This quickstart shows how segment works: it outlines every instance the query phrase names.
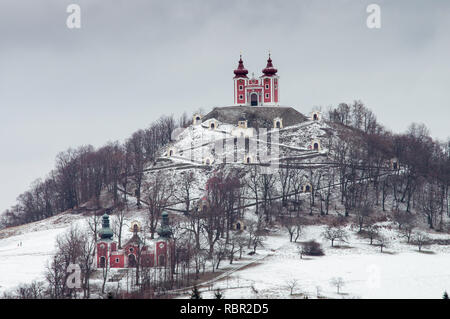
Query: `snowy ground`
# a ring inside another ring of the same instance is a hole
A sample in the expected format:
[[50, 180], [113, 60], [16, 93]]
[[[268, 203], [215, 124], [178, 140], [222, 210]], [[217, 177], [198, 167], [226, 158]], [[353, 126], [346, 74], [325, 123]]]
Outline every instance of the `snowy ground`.
[[[220, 288], [227, 299], [234, 298], [303, 298], [305, 294], [310, 298], [317, 298], [317, 290], [320, 297], [335, 298], [440, 298], [445, 290], [450, 290], [450, 252], [446, 246], [432, 246], [427, 248], [425, 253], [419, 253], [416, 247], [399, 242], [399, 237], [384, 253], [380, 253], [379, 247], [369, 245], [367, 241], [354, 236], [350, 238], [350, 243], [338, 248], [331, 248], [329, 242], [322, 242], [325, 249], [325, 256], [319, 257], [304, 257], [300, 259], [294, 243], [289, 243], [286, 235], [270, 236], [267, 241], [266, 248], [258, 253], [268, 255], [262, 262], [234, 273], [227, 279], [215, 283], [212, 287], [203, 289], [203, 298], [213, 298], [214, 289]], [[323, 227], [318, 226], [310, 226], [302, 240], [319, 239]], [[345, 283], [340, 294], [336, 294], [336, 288], [329, 283], [333, 277], [342, 277]], [[291, 297], [286, 284], [293, 279], [297, 279], [298, 283]]]
[[34, 280], [44, 280], [44, 272], [47, 262], [54, 252], [55, 246], [55, 240], [57, 236], [66, 230], [64, 226], [63, 228], [49, 229], [40, 231], [30, 232], [6, 238], [0, 240], [0, 293], [16, 286], [22, 283], [29, 283]]
[[[325, 253], [323, 257], [304, 257], [300, 259], [296, 248], [297, 244], [289, 242], [288, 237], [283, 229], [278, 229], [268, 236], [264, 248], [257, 250], [257, 255], [252, 257], [248, 256], [232, 265], [225, 261], [221, 264], [221, 269], [226, 272], [220, 279], [212, 283], [209, 291], [204, 286], [201, 290], [204, 298], [212, 298], [215, 288], [221, 288], [226, 298], [303, 298], [304, 294], [311, 298], [316, 298], [318, 289], [320, 297], [335, 298], [440, 298], [445, 290], [450, 290], [450, 250], [448, 246], [434, 245], [426, 248], [425, 252], [419, 253], [416, 247], [405, 243], [395, 229], [389, 229], [389, 223], [383, 234], [391, 239], [391, 243], [382, 254], [379, 247], [369, 245], [368, 240], [360, 238], [352, 230], [348, 242], [337, 248], [330, 247], [330, 243], [322, 240], [320, 235], [325, 226], [308, 226], [299, 241], [315, 239], [322, 243]], [[56, 237], [68, 229], [72, 223], [83, 223], [82, 216], [60, 214], [45, 221], [22, 226], [6, 234], [1, 232], [0, 245], [0, 293], [13, 288], [22, 283], [29, 283], [33, 280], [44, 280], [45, 267], [54, 252]], [[336, 293], [336, 288], [329, 283], [333, 277], [342, 277], [345, 283], [340, 295]], [[294, 291], [294, 296], [290, 296], [286, 283], [294, 278], [299, 282]], [[450, 239], [448, 234], [434, 234], [435, 238]], [[257, 261], [234, 272], [234, 267], [241, 267], [253, 260]]]

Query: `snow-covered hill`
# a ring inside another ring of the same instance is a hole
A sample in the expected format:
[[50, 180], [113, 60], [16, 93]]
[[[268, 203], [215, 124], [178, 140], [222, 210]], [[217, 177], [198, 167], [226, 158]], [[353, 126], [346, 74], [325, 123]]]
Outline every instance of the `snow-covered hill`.
[[[325, 252], [324, 256], [299, 258], [297, 248], [298, 244], [289, 242], [286, 230], [277, 226], [269, 230], [263, 247], [258, 248], [256, 255], [249, 256], [247, 248], [242, 258], [230, 265], [224, 260], [217, 274], [200, 288], [206, 297], [213, 297], [213, 292], [207, 289], [221, 288], [227, 298], [321, 298], [439, 298], [445, 290], [450, 289], [450, 250], [444, 245], [432, 245], [423, 252], [418, 252], [415, 246], [408, 245], [390, 220], [378, 224], [390, 243], [382, 254], [376, 245], [369, 245], [366, 239], [361, 239], [349, 225], [354, 221], [349, 218], [347, 222], [348, 240], [338, 248], [330, 246], [322, 237], [325, 219], [304, 227], [304, 232], [299, 241], [315, 240], [321, 243]], [[217, 172], [238, 168], [245, 178], [254, 167], [264, 167], [268, 164], [283, 168], [288, 162], [297, 169], [303, 170], [301, 178], [296, 183], [304, 183], [316, 170], [329, 168], [333, 152], [330, 143], [340, 143], [336, 128], [320, 118], [310, 119], [287, 108], [265, 114], [259, 118], [257, 112], [253, 112], [249, 121], [233, 108], [231, 115], [226, 113], [226, 109], [216, 110], [207, 115], [201, 123], [194, 123], [186, 128], [176, 130], [171, 143], [159, 151], [159, 158], [144, 168], [143, 186], [159, 172], [178, 189], [186, 172], [196, 176], [189, 196], [193, 206], [204, 196], [208, 179]], [[55, 251], [56, 237], [74, 226], [85, 227], [92, 212], [69, 211], [35, 223], [0, 230], [0, 293], [10, 290], [22, 283], [29, 283], [34, 280], [45, 280], [44, 272]], [[128, 221], [139, 220], [144, 224], [148, 211], [143, 196], [141, 209], [137, 208], [133, 180], [130, 176], [127, 190], [129, 210], [127, 216]], [[338, 215], [344, 210], [340, 201], [339, 188], [332, 182], [317, 186], [317, 190], [332, 189], [330, 215]], [[243, 195], [245, 207], [238, 207], [243, 213], [243, 220], [250, 221], [256, 218], [254, 204], [258, 204], [248, 190]], [[182, 212], [186, 207], [181, 195], [165, 208], [180, 219], [184, 218]], [[340, 276], [345, 284], [339, 295], [330, 283], [331, 279]], [[299, 191], [295, 193], [296, 201], [310, 201], [314, 196], [308, 191]], [[281, 186], [279, 179], [274, 184], [274, 199], [280, 198]], [[429, 233], [432, 237], [450, 241], [450, 234]], [[288, 118], [276, 128], [280, 113], [298, 118]], [[255, 129], [251, 124], [271, 123], [275, 126]], [[297, 283], [292, 296], [287, 287], [294, 279]], [[190, 289], [171, 292], [185, 298]], [[270, 154], [267, 159], [261, 155]], [[361, 178], [360, 183], [364, 183], [365, 179]]]

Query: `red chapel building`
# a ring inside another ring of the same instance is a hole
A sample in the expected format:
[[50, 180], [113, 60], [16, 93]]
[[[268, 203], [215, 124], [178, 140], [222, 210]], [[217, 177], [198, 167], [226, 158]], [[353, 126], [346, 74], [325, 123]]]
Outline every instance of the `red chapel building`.
[[253, 74], [251, 78], [247, 77], [248, 71], [244, 66], [241, 54], [238, 64], [238, 68], [234, 70], [234, 105], [253, 106], [276, 106], [279, 102], [279, 77], [277, 74], [277, 69], [273, 66], [271, 57], [269, 53], [266, 67], [262, 71], [262, 75], [257, 79]]
[[161, 226], [156, 230], [160, 238], [153, 240], [143, 240], [138, 234], [141, 230], [138, 222], [132, 223], [131, 231], [134, 232], [132, 236], [122, 247], [118, 247], [118, 243], [113, 238], [113, 233], [110, 227], [109, 217], [106, 213], [102, 218], [102, 227], [99, 232], [99, 239], [96, 246], [96, 262], [97, 268], [135, 268], [138, 262], [141, 267], [168, 267], [171, 261], [171, 254], [173, 250], [173, 242], [171, 238], [171, 232], [169, 224], [168, 212], [163, 212]]

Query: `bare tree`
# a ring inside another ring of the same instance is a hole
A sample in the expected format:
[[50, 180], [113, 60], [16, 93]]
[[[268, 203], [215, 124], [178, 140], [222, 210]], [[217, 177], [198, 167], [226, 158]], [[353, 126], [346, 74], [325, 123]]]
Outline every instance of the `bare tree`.
[[231, 264], [233, 263], [235, 256], [235, 255], [239, 250], [240, 252], [240, 259], [242, 254], [241, 252], [243, 248], [245, 245], [246, 240], [245, 239], [241, 234], [235, 234], [231, 236], [230, 237], [227, 249], [229, 257], [230, 263]]
[[239, 248], [239, 259], [243, 258], [242, 257], [243, 251], [246, 246], [247, 246], [247, 242], [246, 238], [242, 235], [239, 235], [236, 240], [237, 245]]
[[126, 219], [126, 210], [122, 209], [120, 209], [113, 215], [112, 222], [112, 229], [118, 240], [118, 248], [121, 249], [122, 247], [122, 235], [123, 227], [125, 223]]
[[412, 219], [407, 222], [403, 224], [403, 226], [400, 231], [401, 231], [401, 234], [407, 239], [407, 243], [410, 243], [413, 233], [413, 231], [416, 226], [416, 224], [415, 219]]
[[285, 284], [287, 289], [289, 290], [291, 296], [292, 295], [293, 295], [295, 289], [297, 288], [298, 284], [298, 280], [294, 278], [287, 280]]
[[255, 204], [255, 212], [258, 216], [259, 212], [259, 202], [260, 184], [259, 179], [261, 172], [259, 166], [254, 165], [256, 166], [252, 166], [248, 175], [245, 182], [247, 187], [254, 196]]
[[173, 196], [175, 188], [169, 176], [167, 176], [161, 172], [157, 172], [150, 177], [144, 184], [144, 195], [148, 205], [147, 222], [150, 231], [151, 239], [153, 239], [156, 232], [157, 224], [160, 218], [163, 208], [166, 207]]
[[322, 232], [322, 237], [326, 239], [331, 241], [331, 246], [334, 247], [334, 241], [339, 240], [339, 241], [343, 241], [345, 242], [348, 237], [348, 235], [346, 231], [343, 227], [338, 225], [333, 225], [335, 226], [327, 226], [323, 233]]
[[345, 283], [342, 277], [333, 277], [330, 282], [332, 286], [335, 286], [337, 290], [337, 293], [340, 294], [340, 291], [343, 286], [345, 286]]
[[284, 217], [286, 218], [283, 218], [282, 223], [283, 226], [287, 231], [289, 235], [290, 242], [296, 242], [303, 232], [303, 227], [301, 219], [296, 217], [292, 218], [288, 217]]
[[55, 299], [59, 299], [63, 297], [63, 290], [64, 292], [66, 274], [63, 265], [61, 256], [55, 255], [50, 263], [46, 265], [46, 269], [45, 278], [49, 285], [49, 292], [50, 298]]
[[379, 235], [379, 227], [375, 225], [370, 225], [366, 227], [365, 228], [361, 233], [364, 238], [368, 238], [370, 241], [370, 245], [374, 244], [373, 243], [373, 240], [377, 239]]
[[98, 231], [101, 220], [101, 216], [98, 214], [94, 213], [91, 217], [89, 217], [87, 221], [89, 229], [90, 229], [94, 241], [96, 241], [98, 237]]
[[419, 249], [419, 253], [422, 249], [422, 247], [428, 246], [430, 243], [430, 239], [426, 234], [422, 232], [419, 232], [415, 234], [413, 239], [413, 243], [418, 246]]
[[278, 169], [280, 170], [278, 171], [281, 185], [282, 197], [282, 203], [283, 207], [286, 206], [287, 202], [287, 195], [290, 193], [292, 186], [293, 169], [291, 167], [290, 163], [288, 162], [286, 167]]
[[191, 171], [186, 171], [181, 173], [181, 179], [178, 190], [177, 189], [176, 196], [177, 198], [185, 203], [185, 210], [186, 214], [189, 213], [192, 194], [193, 188], [195, 185], [197, 181], [195, 174]]
[[387, 247], [389, 245], [390, 241], [391, 240], [387, 237], [383, 235], [379, 234], [377, 237], [378, 244], [380, 248], [380, 251], [383, 252], [383, 248]]
[[10, 299], [14, 298], [25, 299], [42, 299], [46, 297], [45, 292], [45, 286], [44, 282], [40, 281], [34, 281], [30, 283], [32, 284], [22, 284], [18, 287], [15, 290], [15, 292], [13, 296], [4, 296], [4, 299]]
[[306, 250], [304, 245], [302, 244], [300, 245], [299, 245], [296, 247], [297, 251], [298, 255], [299, 254], [301, 260], [304, 257], [302, 256], [306, 254]]
[[255, 253], [258, 246], [263, 246], [265, 239], [264, 232], [262, 228], [262, 220], [260, 217], [258, 221], [252, 221], [248, 222], [247, 226], [248, 238], [248, 248], [253, 248], [253, 253]]
[[72, 297], [76, 292], [76, 288], [68, 288], [67, 283], [68, 274], [67, 270], [70, 264], [80, 264], [83, 254], [83, 236], [77, 227], [71, 227], [68, 231], [58, 236], [56, 240], [56, 252], [50, 265], [47, 265], [46, 278], [52, 288], [51, 289], [51, 294], [52, 298]]
[[89, 299], [90, 297], [90, 277], [94, 270], [93, 268], [95, 253], [96, 241], [87, 233], [83, 233], [81, 237], [81, 249], [80, 264], [82, 272], [83, 278], [83, 288], [84, 298]]
[[137, 199], [137, 205], [139, 209], [141, 206], [141, 190], [144, 174], [144, 166], [146, 161], [144, 147], [144, 136], [145, 132], [143, 130], [139, 130], [132, 135], [126, 142], [126, 151], [130, 160], [131, 168], [130, 173], [133, 179], [135, 187], [135, 195]]
[[373, 205], [374, 204], [368, 201], [364, 201], [364, 202], [357, 206], [355, 214], [356, 214], [357, 221], [359, 228], [359, 232], [361, 232], [366, 223], [374, 213]]

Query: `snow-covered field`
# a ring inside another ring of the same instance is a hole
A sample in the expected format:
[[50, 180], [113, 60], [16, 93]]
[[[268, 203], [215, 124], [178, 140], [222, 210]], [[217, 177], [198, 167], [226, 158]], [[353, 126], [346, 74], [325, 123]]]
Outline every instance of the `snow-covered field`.
[[[257, 255], [253, 257], [259, 260], [220, 279], [211, 284], [212, 291], [202, 288], [204, 298], [212, 298], [214, 289], [221, 288], [226, 298], [303, 298], [304, 294], [311, 298], [316, 298], [319, 290], [319, 296], [331, 298], [440, 298], [445, 290], [450, 290], [450, 249], [446, 246], [434, 245], [426, 248], [424, 253], [418, 253], [417, 247], [406, 244], [396, 231], [387, 229], [385, 234], [391, 238], [391, 243], [381, 254], [379, 247], [369, 245], [367, 240], [360, 238], [353, 234], [346, 243], [337, 248], [330, 247], [330, 243], [322, 240], [320, 235], [324, 226], [308, 226], [299, 241], [315, 239], [322, 243], [325, 253], [322, 257], [304, 257], [300, 259], [296, 248], [298, 244], [289, 242], [287, 235], [282, 228], [275, 231], [266, 239], [265, 247], [257, 250]], [[65, 219], [61, 224], [56, 221], [60, 216], [39, 223], [21, 226], [12, 236], [0, 239], [0, 293], [13, 288], [22, 283], [29, 283], [33, 280], [44, 280], [45, 267], [55, 249], [55, 238], [71, 226]], [[245, 255], [245, 260], [237, 261], [231, 266], [225, 260], [221, 265], [221, 269], [225, 271], [244, 264], [253, 259]], [[336, 288], [329, 283], [333, 277], [342, 277], [345, 284], [341, 290], [341, 294], [336, 294]], [[294, 295], [290, 296], [287, 283], [295, 278], [298, 283], [294, 290]], [[449, 238], [449, 235], [437, 234], [433, 237]], [[72, 215], [66, 217], [81, 221], [82, 217], [78, 218]]]
[[6, 290], [14, 287], [22, 283], [29, 283], [34, 280], [44, 280], [44, 272], [47, 262], [54, 252], [55, 246], [55, 240], [58, 235], [65, 231], [66, 228], [56, 228], [22, 234], [0, 240], [0, 293]]
[[[381, 254], [379, 247], [369, 245], [367, 241], [352, 235], [349, 243], [339, 248], [331, 248], [329, 242], [322, 242], [325, 252], [325, 256], [319, 257], [299, 257], [295, 243], [289, 243], [287, 235], [279, 235], [268, 237], [265, 249], [258, 253], [268, 255], [261, 262], [234, 273], [226, 280], [222, 280], [213, 284], [210, 291], [204, 287], [203, 292], [204, 298], [213, 298], [214, 289], [220, 288], [227, 299], [232, 298], [303, 298], [305, 294], [310, 298], [324, 297], [331, 298], [441, 298], [444, 291], [450, 289], [450, 252], [446, 246], [429, 246], [424, 253], [419, 253], [416, 247], [402, 243], [400, 238], [396, 238], [394, 242]], [[307, 228], [307, 233], [301, 240], [317, 239], [321, 243], [320, 234], [323, 228], [319, 226], [312, 226]], [[337, 295], [336, 288], [330, 282], [333, 277], [341, 277], [345, 284], [341, 289], [341, 293]], [[298, 281], [292, 297], [287, 286], [293, 279]]]
[[3, 230], [0, 234], [0, 295], [5, 291], [14, 288], [23, 283], [30, 283], [34, 280], [42, 281], [45, 280], [45, 270], [47, 263], [53, 255], [57, 236], [68, 230], [72, 224], [82, 222], [83, 218], [82, 216], [63, 213], [38, 222]]

